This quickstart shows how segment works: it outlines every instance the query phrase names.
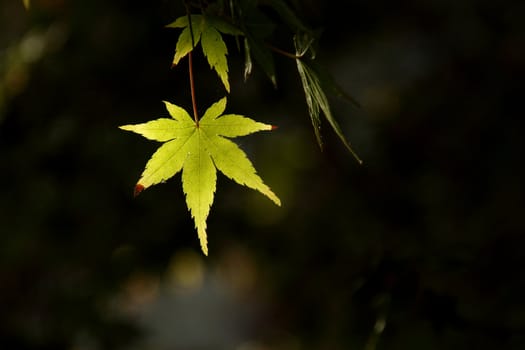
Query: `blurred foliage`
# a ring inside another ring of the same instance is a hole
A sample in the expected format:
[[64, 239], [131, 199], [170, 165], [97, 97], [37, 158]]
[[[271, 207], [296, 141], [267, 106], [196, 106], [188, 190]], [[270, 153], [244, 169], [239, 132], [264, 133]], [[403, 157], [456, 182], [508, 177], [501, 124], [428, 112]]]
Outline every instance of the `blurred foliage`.
[[[283, 200], [282, 209], [220, 177], [215, 207], [209, 216], [211, 256], [202, 258], [177, 178], [134, 199], [131, 191], [145, 159], [155, 149], [119, 131], [117, 125], [164, 113], [161, 99], [191, 106], [186, 73], [170, 69], [177, 34], [163, 27], [184, 12], [182, 2], [165, 0], [148, 2], [35, 0], [27, 12], [20, 1], [0, 2], [0, 175], [4, 188], [0, 197], [0, 344], [5, 349], [327, 349], [523, 349], [525, 345], [525, 244], [521, 86], [525, 63], [525, 5], [521, 2], [466, 1], [386, 2], [353, 1], [349, 12], [330, 2], [308, 1], [300, 2], [304, 22], [323, 29], [317, 53], [341, 85], [361, 103], [361, 110], [334, 98], [333, 112], [365, 163], [359, 167], [328, 128], [323, 153], [318, 148], [307, 117], [303, 91], [291, 60], [276, 59], [277, 88], [257, 69], [245, 84], [242, 55], [231, 53], [231, 109], [280, 126], [270, 138], [254, 136], [241, 144], [261, 174]], [[223, 90], [205, 61], [195, 58], [201, 69], [196, 82], [203, 107], [223, 96]], [[279, 42], [284, 48], [293, 48], [293, 42]]]

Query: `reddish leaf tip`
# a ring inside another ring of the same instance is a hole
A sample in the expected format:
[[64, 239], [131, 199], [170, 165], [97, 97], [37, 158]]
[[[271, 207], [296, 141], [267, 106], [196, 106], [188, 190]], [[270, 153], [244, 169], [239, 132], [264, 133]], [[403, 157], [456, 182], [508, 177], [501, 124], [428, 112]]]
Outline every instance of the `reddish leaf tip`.
[[144, 186], [140, 184], [137, 184], [134, 189], [134, 197], [138, 196], [144, 189]]
[[275, 130], [278, 129], [278, 126], [272, 125], [271, 126], [271, 130]]

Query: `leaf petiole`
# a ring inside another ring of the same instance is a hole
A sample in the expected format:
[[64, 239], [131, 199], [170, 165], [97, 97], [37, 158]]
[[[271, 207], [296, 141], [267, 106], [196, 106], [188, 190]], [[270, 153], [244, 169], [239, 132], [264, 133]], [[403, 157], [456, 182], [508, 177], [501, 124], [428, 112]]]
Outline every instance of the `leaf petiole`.
[[188, 53], [189, 71], [190, 86], [192, 103], [193, 112], [193, 116], [197, 127], [199, 126], [199, 120], [197, 107], [195, 93], [195, 86], [193, 72], [193, 66], [192, 53], [191, 51]]
[[276, 47], [271, 45], [272, 44], [266, 44], [267, 47], [276, 52], [282, 55], [292, 59], [298, 59], [302, 58], [302, 54], [301, 56], [297, 55], [291, 53]]
[[199, 127], [199, 120], [197, 107], [196, 100], [194, 77], [193, 72], [193, 65], [192, 52], [195, 45], [195, 41], [193, 31], [191, 15], [189, 10], [188, 3], [185, 3], [191, 37], [192, 49], [188, 54], [188, 61], [189, 73], [190, 87], [192, 103], [193, 114], [194, 120], [196, 124], [196, 127]]

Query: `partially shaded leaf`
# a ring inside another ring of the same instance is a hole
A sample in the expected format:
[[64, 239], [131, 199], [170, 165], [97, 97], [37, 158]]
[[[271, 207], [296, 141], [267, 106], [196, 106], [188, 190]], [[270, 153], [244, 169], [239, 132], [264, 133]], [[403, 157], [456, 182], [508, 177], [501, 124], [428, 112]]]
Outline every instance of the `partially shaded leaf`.
[[[173, 60], [172, 65], [177, 65], [179, 61], [189, 53], [199, 42], [203, 30], [204, 24], [203, 17], [200, 15], [191, 15], [192, 23], [191, 27], [189, 26], [188, 17], [186, 16], [181, 17], [170, 26], [177, 28], [182, 24], [187, 23], [183, 30], [179, 36], [176, 46], [175, 54]], [[176, 23], [178, 26], [175, 27]]]

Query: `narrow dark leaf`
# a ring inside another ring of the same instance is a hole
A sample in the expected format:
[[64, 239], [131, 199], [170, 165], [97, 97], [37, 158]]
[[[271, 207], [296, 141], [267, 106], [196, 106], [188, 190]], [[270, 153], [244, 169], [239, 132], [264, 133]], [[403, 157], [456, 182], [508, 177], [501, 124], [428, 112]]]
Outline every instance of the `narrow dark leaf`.
[[332, 114], [330, 107], [329, 102], [318, 77], [315, 71], [309, 67], [306, 63], [297, 58], [296, 62], [303, 87], [310, 115], [316, 136], [321, 147], [322, 147], [320, 139], [320, 125], [319, 110], [322, 110], [325, 117], [337, 135], [349, 151], [360, 164], [362, 164], [362, 160], [357, 155], [344, 135], [338, 123]]
[[312, 124], [317, 141], [322, 150], [323, 146], [320, 131], [320, 117], [319, 119], [320, 110], [318, 101], [315, 96], [314, 86], [311, 80], [311, 75], [308, 74], [308, 69], [303, 63], [300, 59], [296, 59], [297, 67], [298, 71], [304, 91], [309, 114]]

